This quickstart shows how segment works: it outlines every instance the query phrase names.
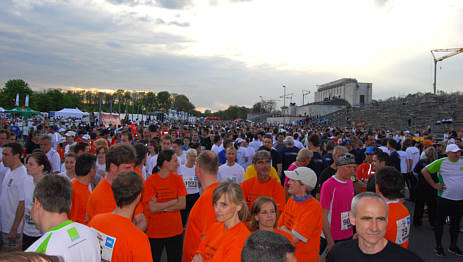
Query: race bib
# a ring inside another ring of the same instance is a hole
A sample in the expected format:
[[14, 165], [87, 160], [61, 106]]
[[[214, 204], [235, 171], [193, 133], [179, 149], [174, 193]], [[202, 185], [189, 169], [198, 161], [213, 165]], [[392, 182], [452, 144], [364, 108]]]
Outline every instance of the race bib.
[[347, 212], [342, 212], [341, 215], [341, 230], [346, 230], [350, 228], [352, 226], [349, 219], [349, 211], [345, 211]]
[[185, 185], [186, 189], [197, 189], [198, 187], [198, 181], [196, 176], [191, 176], [189, 177], [185, 177], [184, 180]]
[[397, 221], [396, 220], [397, 226], [397, 232], [396, 239], [395, 243], [399, 244], [399, 245], [404, 243], [408, 241], [409, 237], [410, 227], [410, 216], [408, 216], [404, 218]]
[[101, 261], [104, 262], [109, 262], [111, 261], [114, 248], [116, 240], [116, 238], [107, 235], [97, 230], [94, 231], [96, 231], [98, 240], [100, 245], [101, 255]]

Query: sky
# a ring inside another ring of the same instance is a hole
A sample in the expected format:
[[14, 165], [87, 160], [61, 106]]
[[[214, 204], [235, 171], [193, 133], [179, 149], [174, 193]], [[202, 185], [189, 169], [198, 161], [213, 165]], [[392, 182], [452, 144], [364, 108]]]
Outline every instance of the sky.
[[[131, 90], [160, 92], [165, 91], [186, 95], [198, 109], [224, 110], [230, 105], [251, 106], [259, 101], [273, 99], [282, 107], [284, 86], [287, 94], [293, 94], [285, 103], [294, 102], [298, 105], [302, 104], [303, 90], [312, 92], [305, 96], [305, 103], [313, 101], [316, 86], [342, 78], [355, 78], [360, 82], [373, 83], [373, 100], [419, 92], [432, 92], [433, 74], [433, 62], [430, 49], [463, 48], [463, 1], [457, 0], [190, 0], [1, 0], [0, 6], [0, 86], [10, 79], [24, 79], [34, 91], [52, 88], [72, 89]], [[437, 88], [446, 92], [463, 91], [463, 53], [438, 63]]]

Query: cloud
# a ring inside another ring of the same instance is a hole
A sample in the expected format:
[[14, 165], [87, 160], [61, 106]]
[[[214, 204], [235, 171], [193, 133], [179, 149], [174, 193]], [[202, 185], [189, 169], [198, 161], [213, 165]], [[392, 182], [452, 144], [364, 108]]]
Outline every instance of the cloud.
[[173, 22], [169, 22], [168, 25], [173, 25], [181, 27], [189, 27], [190, 25], [190, 23], [186, 22], [182, 23], [175, 21], [171, 21]]

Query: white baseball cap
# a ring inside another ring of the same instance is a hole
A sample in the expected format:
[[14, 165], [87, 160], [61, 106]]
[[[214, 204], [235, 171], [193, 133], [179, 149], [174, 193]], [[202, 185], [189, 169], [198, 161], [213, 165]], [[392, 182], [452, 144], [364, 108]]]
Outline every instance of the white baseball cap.
[[293, 180], [302, 181], [300, 182], [308, 186], [309, 188], [314, 189], [316, 185], [317, 181], [317, 177], [314, 171], [311, 169], [307, 167], [299, 167], [292, 171], [284, 171], [285, 175], [289, 178]]
[[447, 152], [457, 152], [462, 150], [457, 146], [459, 145], [453, 144], [449, 144], [448, 146], [447, 144], [446, 151]]

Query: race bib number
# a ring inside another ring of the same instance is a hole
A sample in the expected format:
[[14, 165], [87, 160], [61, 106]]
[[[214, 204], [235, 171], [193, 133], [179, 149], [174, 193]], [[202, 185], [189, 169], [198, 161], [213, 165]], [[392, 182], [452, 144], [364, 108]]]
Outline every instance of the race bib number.
[[350, 228], [352, 226], [349, 219], [349, 211], [345, 211], [347, 212], [342, 212], [341, 215], [341, 230], [346, 230]]
[[409, 237], [410, 229], [410, 216], [408, 216], [404, 218], [397, 221], [397, 231], [396, 240], [395, 242], [400, 245], [408, 241]]
[[196, 176], [190, 176], [192, 177], [188, 177], [184, 178], [184, 181], [186, 189], [197, 189], [198, 187], [198, 181]]
[[107, 235], [97, 230], [95, 230], [97, 234], [97, 237], [99, 241], [101, 253], [101, 261], [104, 262], [109, 262], [111, 261], [114, 248], [116, 240], [116, 238]]

